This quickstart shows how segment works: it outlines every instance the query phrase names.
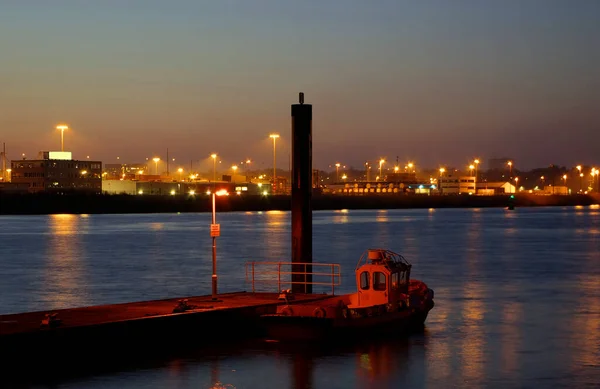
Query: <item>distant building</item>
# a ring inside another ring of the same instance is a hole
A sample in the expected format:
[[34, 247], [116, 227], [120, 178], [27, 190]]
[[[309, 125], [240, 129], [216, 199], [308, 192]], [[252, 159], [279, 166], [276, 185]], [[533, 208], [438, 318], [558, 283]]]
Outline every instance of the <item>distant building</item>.
[[207, 182], [172, 182], [150, 181], [118, 180], [102, 180], [102, 192], [109, 194], [151, 195], [196, 195], [205, 194], [215, 188], [227, 190], [231, 195], [268, 195], [272, 194], [271, 184], [255, 183], [237, 183], [221, 182], [217, 183]]
[[515, 186], [509, 182], [484, 182], [482, 183], [478, 183], [477, 190], [477, 195], [493, 195], [510, 194], [514, 194], [516, 190]]
[[102, 165], [102, 161], [78, 160], [73, 160], [71, 156], [71, 152], [41, 152], [37, 160], [11, 160], [11, 182], [17, 184], [28, 184], [28, 192], [60, 192], [83, 191], [97, 193], [101, 192], [102, 185], [101, 181]]
[[133, 176], [145, 174], [149, 174], [148, 168], [146, 164], [136, 163], [131, 164], [105, 164], [104, 171], [109, 179], [120, 178], [124, 175], [128, 176]]
[[439, 178], [439, 190], [441, 194], [475, 194], [475, 176], [465, 176], [448, 174]]

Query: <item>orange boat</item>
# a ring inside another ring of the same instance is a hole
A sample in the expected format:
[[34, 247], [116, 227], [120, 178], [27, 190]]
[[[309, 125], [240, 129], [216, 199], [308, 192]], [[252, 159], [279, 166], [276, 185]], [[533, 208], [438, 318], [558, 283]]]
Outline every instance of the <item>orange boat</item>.
[[262, 315], [261, 320], [265, 327], [269, 338], [279, 340], [333, 339], [348, 336], [350, 332], [358, 331], [362, 334], [387, 333], [386, 329], [394, 333], [405, 333], [415, 329], [422, 328], [429, 312], [434, 306], [434, 292], [422, 281], [409, 279], [412, 265], [397, 253], [383, 249], [369, 249], [360, 258], [355, 269], [357, 293], [330, 297], [312, 302], [293, 304], [292, 297], [288, 290], [283, 292], [282, 297], [286, 299], [286, 304], [278, 307], [275, 314]]

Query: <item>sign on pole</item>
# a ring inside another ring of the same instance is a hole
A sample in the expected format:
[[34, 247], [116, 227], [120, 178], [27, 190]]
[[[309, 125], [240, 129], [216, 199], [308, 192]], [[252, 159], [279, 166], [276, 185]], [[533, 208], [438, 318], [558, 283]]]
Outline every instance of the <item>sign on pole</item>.
[[211, 224], [210, 227], [210, 236], [213, 237], [219, 237], [220, 235], [220, 224]]

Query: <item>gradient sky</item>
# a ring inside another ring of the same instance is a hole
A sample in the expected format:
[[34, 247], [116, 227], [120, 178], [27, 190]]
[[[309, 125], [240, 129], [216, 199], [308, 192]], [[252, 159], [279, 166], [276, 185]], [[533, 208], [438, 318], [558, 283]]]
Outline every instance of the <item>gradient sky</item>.
[[201, 161], [209, 169], [209, 153], [218, 152], [226, 165], [251, 157], [257, 166], [272, 167], [272, 143], [267, 135], [274, 130], [282, 135], [277, 144], [278, 166], [287, 168], [290, 149], [290, 108], [301, 90], [313, 107], [313, 165], [321, 169], [337, 162], [358, 167], [368, 160], [414, 160], [419, 167], [464, 166], [476, 156], [483, 160], [482, 170], [488, 158], [508, 156], [516, 160], [515, 168], [600, 163], [600, 0], [410, 1], [318, 0], [314, 1], [260, 0], [138, 0], [0, 0], [0, 142], [6, 142], [8, 157], [16, 159], [23, 152], [34, 158], [39, 150], [60, 150], [60, 136], [53, 126], [64, 121], [73, 129], [65, 134], [65, 149], [73, 151], [76, 158], [99, 159], [106, 163], [135, 162], [157, 155], [164, 159], [167, 146], [177, 162]]

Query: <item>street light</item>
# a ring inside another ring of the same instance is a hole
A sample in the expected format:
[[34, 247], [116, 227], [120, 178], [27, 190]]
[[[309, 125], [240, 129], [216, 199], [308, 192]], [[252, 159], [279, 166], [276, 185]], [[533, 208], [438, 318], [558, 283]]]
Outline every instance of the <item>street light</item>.
[[61, 124], [62, 125], [57, 125], [56, 128], [57, 129], [61, 131], [61, 151], [64, 151], [64, 131], [68, 129], [69, 128], [67, 125]]
[[480, 162], [479, 158], [474, 160], [475, 168], [475, 191], [477, 190], [476, 186], [478, 181], [478, 166]]
[[217, 181], [216, 180], [216, 161], [217, 155], [218, 154], [214, 153], [210, 155], [213, 160], [213, 182]]
[[339, 167], [341, 166], [340, 163], [337, 163], [335, 164], [336, 168], [336, 182], [340, 181], [339, 180]]
[[184, 170], [182, 169], [184, 168], [178, 168], [178, 172], [180, 177], [180, 181], [184, 181], [182, 179], [182, 174]]
[[273, 140], [273, 189], [273, 193], [275, 193], [276, 187], [276, 139], [279, 138], [279, 134], [271, 134], [269, 135]]
[[583, 192], [582, 181], [583, 174], [582, 173], [582, 167], [581, 165], [577, 165], [576, 168], [579, 172], [580, 176], [580, 192]]
[[515, 194], [518, 189], [518, 182], [519, 178], [517, 177], [515, 177]]
[[158, 163], [160, 160], [160, 158], [156, 157], [154, 157], [153, 160], [155, 162], [156, 174], [157, 176], [158, 174]]
[[442, 194], [442, 178], [445, 171], [446, 171], [445, 168], [441, 167], [439, 170], [440, 173], [438, 181], [438, 189]]
[[[220, 236], [220, 225], [216, 223], [216, 196], [221, 196], [228, 195], [228, 192], [224, 189], [217, 191], [213, 187], [212, 196], [212, 222], [210, 228], [210, 234], [212, 238], [212, 300], [215, 301], [217, 300], [217, 278], [216, 255], [216, 237]], [[190, 194], [194, 194], [191, 191]]]
[[366, 182], [369, 182], [369, 171], [370, 167], [369, 166], [369, 162], [367, 162], [369, 161], [365, 162], [366, 170]]
[[[413, 170], [414, 165], [412, 162], [410, 162], [407, 164], [409, 171], [410, 174], [411, 170]], [[412, 171], [412, 173], [413, 172], [415, 171]]]
[[385, 160], [384, 159], [380, 159], [379, 164], [379, 168], [380, 172], [379, 176], [382, 180], [383, 179], [382, 172], [382, 167], [385, 162]]
[[568, 188], [566, 183], [567, 177], [567, 176], [565, 173], [562, 178], [564, 180], [564, 184], [567, 190], [566, 191], [568, 195]]
[[507, 163], [509, 167], [509, 177], [512, 177], [512, 167], [513, 163], [512, 161], [508, 161]]

